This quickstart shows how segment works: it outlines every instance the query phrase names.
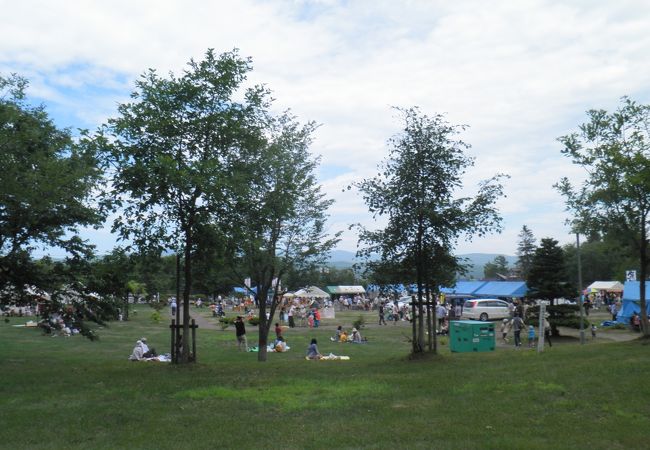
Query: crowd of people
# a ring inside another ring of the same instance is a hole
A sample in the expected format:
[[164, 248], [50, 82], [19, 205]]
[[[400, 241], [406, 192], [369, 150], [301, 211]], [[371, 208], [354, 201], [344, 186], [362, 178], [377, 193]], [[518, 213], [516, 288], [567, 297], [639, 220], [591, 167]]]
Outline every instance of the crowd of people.
[[[337, 307], [341, 310], [359, 310], [363, 311], [378, 310], [378, 325], [384, 326], [391, 322], [395, 324], [401, 321], [413, 321], [413, 311], [409, 299], [390, 299], [379, 295], [372, 299], [360, 295], [339, 297], [332, 302], [307, 298], [283, 298], [277, 305], [278, 322], [274, 323], [275, 339], [268, 346], [268, 352], [285, 352], [290, 349], [284, 335], [284, 330], [299, 327], [319, 328], [322, 317], [322, 305], [326, 307]], [[521, 347], [525, 338], [528, 347], [534, 347], [538, 339], [537, 332], [537, 324], [527, 324], [524, 319], [527, 305], [520, 301], [509, 302], [509, 316], [500, 323], [501, 340], [506, 344], [513, 343], [516, 348]], [[257, 347], [249, 347], [246, 332], [245, 322], [253, 318], [256, 312], [256, 307], [252, 298], [246, 297], [238, 299], [217, 299], [208, 304], [213, 317], [226, 317], [226, 309], [243, 313], [237, 316], [233, 323], [238, 347], [240, 351], [257, 351]], [[441, 298], [435, 303], [436, 333], [440, 335], [448, 335], [450, 322], [462, 319], [463, 309], [463, 300]], [[339, 325], [330, 340], [339, 343], [353, 343], [358, 344], [368, 342], [355, 326], [348, 330]], [[597, 296], [596, 304], [601, 306], [606, 304], [614, 320], [620, 309], [620, 299], [615, 296]], [[318, 350], [316, 338], [311, 340], [306, 356], [310, 359], [317, 359], [323, 357]], [[547, 315], [543, 321], [543, 330], [545, 342], [552, 347], [551, 328]], [[640, 320], [636, 313], [631, 320], [631, 327], [639, 330]], [[204, 303], [196, 301], [195, 306], [199, 308], [204, 307]], [[177, 307], [173, 298], [170, 305], [173, 311]], [[591, 330], [594, 338], [596, 334], [596, 326]], [[135, 348], [133, 353], [136, 357], [139, 353]]]

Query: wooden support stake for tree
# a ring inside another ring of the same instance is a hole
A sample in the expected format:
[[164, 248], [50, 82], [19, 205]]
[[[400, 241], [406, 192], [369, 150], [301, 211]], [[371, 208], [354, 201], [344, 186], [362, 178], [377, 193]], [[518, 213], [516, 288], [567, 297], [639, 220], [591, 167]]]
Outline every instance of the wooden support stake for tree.
[[192, 349], [193, 361], [195, 362], [197, 361], [196, 350], [196, 328], [198, 327], [195, 323], [195, 319], [191, 319], [192, 339]]
[[426, 304], [426, 318], [428, 337], [427, 343], [428, 345], [428, 349], [430, 352], [433, 351], [433, 342], [435, 331], [435, 323], [432, 331], [431, 303], [431, 299], [430, 290], [428, 284], [425, 286]]
[[411, 303], [412, 314], [411, 317], [412, 324], [413, 350], [413, 354], [418, 353], [418, 341], [417, 336], [416, 311], [415, 299], [413, 295]]
[[170, 324], [171, 334], [171, 352], [172, 364], [176, 364], [176, 354], [175, 350], [176, 334], [176, 330], [175, 319], [172, 319], [171, 326]]

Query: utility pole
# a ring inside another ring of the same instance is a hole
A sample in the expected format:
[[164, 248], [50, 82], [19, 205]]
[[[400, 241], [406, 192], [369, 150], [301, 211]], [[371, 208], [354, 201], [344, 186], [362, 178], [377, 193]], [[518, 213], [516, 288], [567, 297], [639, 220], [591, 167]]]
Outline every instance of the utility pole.
[[581, 257], [580, 250], [580, 246], [579, 233], [576, 233], [577, 253], [578, 279], [579, 300], [580, 316], [580, 343], [585, 345], [584, 317], [584, 303], [583, 299], [582, 276]]

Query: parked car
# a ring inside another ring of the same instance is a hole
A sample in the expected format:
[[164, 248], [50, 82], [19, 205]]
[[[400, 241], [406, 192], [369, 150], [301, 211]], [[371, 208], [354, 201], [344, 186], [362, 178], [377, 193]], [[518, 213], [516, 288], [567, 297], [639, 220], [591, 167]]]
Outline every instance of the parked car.
[[485, 321], [495, 319], [500, 319], [509, 317], [509, 313], [508, 302], [498, 299], [473, 299], [465, 301], [463, 308], [462, 318], [467, 319], [471, 319]]

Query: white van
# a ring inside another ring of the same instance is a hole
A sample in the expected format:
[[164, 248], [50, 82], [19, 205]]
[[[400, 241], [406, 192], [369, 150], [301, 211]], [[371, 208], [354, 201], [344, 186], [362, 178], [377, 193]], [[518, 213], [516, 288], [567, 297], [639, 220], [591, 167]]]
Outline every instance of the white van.
[[471, 300], [466, 300], [463, 306], [462, 318], [467, 319], [471, 319], [485, 321], [495, 319], [509, 318], [509, 310], [507, 302], [499, 299], [469, 299]]

